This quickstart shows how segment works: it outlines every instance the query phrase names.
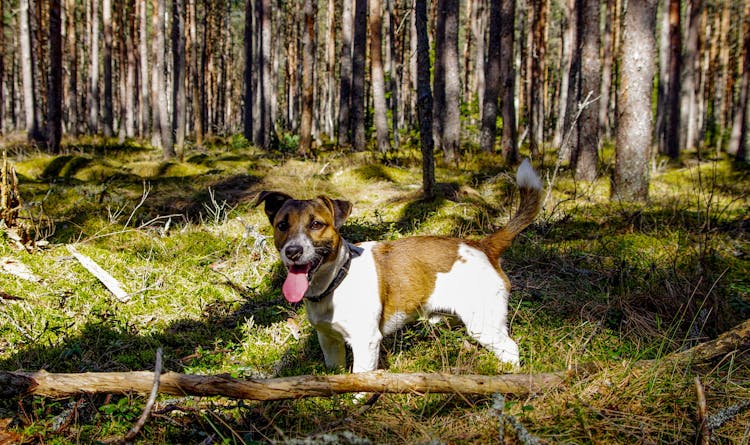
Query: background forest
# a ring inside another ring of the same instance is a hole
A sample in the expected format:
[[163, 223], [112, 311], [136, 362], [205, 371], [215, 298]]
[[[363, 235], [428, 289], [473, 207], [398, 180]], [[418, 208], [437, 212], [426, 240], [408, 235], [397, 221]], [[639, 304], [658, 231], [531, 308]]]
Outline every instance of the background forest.
[[[367, 411], [346, 395], [274, 402], [243, 401], [221, 397], [159, 397], [135, 443], [574, 443], [750, 443], [750, 215], [750, 91], [750, 2], [729, 0], [222, 0], [0, 0], [0, 143], [4, 153], [0, 213], [0, 373], [22, 369], [68, 372], [152, 370], [157, 348], [164, 349], [164, 370], [245, 378], [326, 374], [317, 340], [301, 307], [288, 305], [279, 294], [283, 277], [266, 219], [253, 200], [260, 190], [281, 190], [301, 198], [323, 193], [354, 201], [354, 212], [341, 231], [352, 242], [426, 234], [478, 238], [502, 225], [516, 208], [513, 171], [522, 157], [529, 157], [545, 183], [543, 212], [504, 255], [503, 267], [512, 282], [511, 330], [521, 349], [523, 374], [581, 369], [558, 387], [531, 395], [388, 394]], [[0, 398], [0, 443], [109, 443], [121, 441], [145, 409], [145, 394], [83, 394], [67, 398]], [[506, 371], [456, 325], [419, 322], [387, 339], [380, 357], [389, 371], [498, 375]], [[120, 302], [74, 259], [71, 248], [90, 257], [121, 282], [127, 296]], [[718, 338], [733, 346], [718, 355], [690, 353]]]

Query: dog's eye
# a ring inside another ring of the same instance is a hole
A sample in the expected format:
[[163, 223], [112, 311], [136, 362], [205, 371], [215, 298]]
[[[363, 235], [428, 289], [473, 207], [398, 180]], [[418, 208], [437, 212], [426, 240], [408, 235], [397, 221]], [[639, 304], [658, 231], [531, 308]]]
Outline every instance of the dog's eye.
[[309, 228], [312, 230], [319, 230], [325, 227], [325, 224], [317, 220], [313, 220], [309, 225]]
[[278, 223], [276, 227], [279, 231], [283, 232], [287, 231], [289, 227], [289, 223], [286, 221], [282, 221]]

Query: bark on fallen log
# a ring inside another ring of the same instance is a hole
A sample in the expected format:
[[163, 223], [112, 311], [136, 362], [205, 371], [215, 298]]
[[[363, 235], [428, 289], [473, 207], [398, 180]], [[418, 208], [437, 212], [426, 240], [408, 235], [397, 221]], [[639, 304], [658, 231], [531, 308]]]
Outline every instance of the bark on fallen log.
[[[504, 393], [520, 394], [539, 393], [559, 385], [573, 372], [559, 372], [531, 375], [513, 374], [490, 376], [417, 373], [401, 374], [377, 371], [365, 373], [312, 376], [302, 376], [257, 380], [242, 380], [223, 375], [207, 376], [167, 372], [160, 376], [159, 393], [172, 395], [217, 396], [256, 400], [277, 400], [321, 396], [326, 397], [335, 394], [362, 392], [385, 393], [452, 393], [475, 394]], [[148, 393], [153, 385], [154, 375], [151, 371], [83, 373], [66, 374], [39, 372], [0, 372], [0, 399], [34, 394], [51, 397], [65, 397], [83, 393]]]

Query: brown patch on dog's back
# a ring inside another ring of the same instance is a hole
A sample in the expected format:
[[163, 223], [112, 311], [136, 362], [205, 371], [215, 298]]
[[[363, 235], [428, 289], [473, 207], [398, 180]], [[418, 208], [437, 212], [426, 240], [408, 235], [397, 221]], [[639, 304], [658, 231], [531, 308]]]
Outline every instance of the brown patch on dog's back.
[[397, 312], [413, 313], [423, 305], [434, 290], [437, 273], [449, 272], [458, 259], [458, 244], [463, 241], [456, 239], [425, 236], [427, 237], [411, 237], [377, 244], [372, 251], [377, 269], [381, 302], [383, 306], [381, 320], [386, 321]]

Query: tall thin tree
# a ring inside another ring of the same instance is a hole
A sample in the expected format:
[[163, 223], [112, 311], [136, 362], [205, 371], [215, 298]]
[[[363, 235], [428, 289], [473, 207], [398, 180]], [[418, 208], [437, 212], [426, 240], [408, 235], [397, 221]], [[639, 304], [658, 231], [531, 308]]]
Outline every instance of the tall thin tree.
[[299, 144], [298, 153], [302, 155], [307, 155], [310, 151], [312, 147], [313, 101], [314, 80], [315, 38], [315, 6], [313, 0], [304, 0], [303, 6], [302, 59], [302, 105]]
[[173, 87], [172, 96], [173, 101], [172, 124], [172, 131], [175, 139], [176, 150], [182, 155], [184, 150], [184, 146], [186, 129], [187, 105], [187, 100], [185, 88], [186, 64], [185, 12], [185, 6], [183, 0], [173, 0], [172, 7], [173, 16], [172, 29]]
[[744, 56], [742, 76], [740, 86], [740, 92], [731, 130], [730, 141], [727, 150], [728, 153], [734, 155], [737, 161], [746, 162], [750, 162], [750, 133], [749, 129], [750, 113], [750, 19], [746, 15], [745, 20], [746, 31], [744, 37]]
[[243, 98], [244, 98], [243, 111], [243, 135], [247, 141], [253, 141], [254, 132], [253, 130], [254, 124], [253, 120], [254, 116], [253, 109], [254, 94], [252, 70], [253, 66], [253, 50], [254, 42], [252, 5], [254, 0], [245, 0], [244, 40], [243, 38], [244, 51]]
[[575, 177], [580, 180], [593, 181], [597, 175], [598, 152], [599, 146], [599, 104], [598, 95], [601, 90], [600, 80], [601, 72], [600, 43], [600, 0], [579, 0], [580, 24], [581, 71], [579, 79], [578, 102], [581, 110], [580, 117], [577, 123], [578, 127], [577, 147], [574, 151], [573, 163], [576, 167]]
[[61, 0], [50, 0], [49, 7], [49, 51], [50, 61], [48, 110], [47, 117], [48, 121], [47, 130], [47, 140], [48, 150], [53, 153], [58, 153], [60, 150], [60, 144], [62, 132], [62, 97], [63, 93], [62, 34], [61, 11]]
[[33, 141], [37, 141], [41, 139], [41, 134], [39, 126], [39, 117], [36, 111], [37, 107], [36, 102], [36, 92], [34, 86], [34, 66], [32, 58], [32, 50], [29, 15], [29, 0], [20, 0], [19, 17], [19, 30], [21, 69], [22, 77], [23, 107], [25, 119], [25, 127], [29, 139]]
[[352, 66], [352, 46], [353, 24], [352, 6], [354, 2], [350, 1], [344, 1], [342, 6], [341, 29], [341, 50], [339, 70], [339, 102], [337, 142], [339, 146], [346, 146], [350, 144], [351, 124], [351, 112]]
[[516, 78], [514, 64], [514, 38], [516, 4], [516, 0], [502, 0], [500, 14], [500, 44], [501, 48], [500, 61], [501, 85], [500, 91], [502, 106], [502, 116], [503, 122], [501, 143], [503, 156], [507, 164], [514, 165], [519, 161], [515, 100], [515, 82]]
[[422, 156], [423, 190], [424, 197], [428, 199], [434, 197], [435, 175], [434, 171], [433, 134], [431, 127], [433, 121], [431, 116], [433, 108], [432, 99], [432, 94], [430, 90], [430, 65], [429, 44], [427, 30], [427, 14], [426, 0], [415, 0], [415, 22], [417, 42], [417, 85], [418, 95], [417, 108], [419, 116], [420, 144]]
[[644, 201], [648, 199], [650, 153], [652, 142], [652, 130], [653, 122], [651, 106], [653, 83], [655, 52], [655, 22], [656, 0], [628, 0], [628, 6], [623, 17], [623, 29], [621, 55], [621, 74], [617, 107], [620, 114], [618, 121], [616, 135], [616, 153], [615, 168], [612, 186], [612, 198], [627, 201]]
[[682, 46], [681, 29], [680, 0], [669, 0], [669, 9], [667, 13], [669, 26], [669, 44], [668, 81], [666, 102], [667, 106], [665, 136], [665, 145], [666, 153], [673, 159], [678, 159], [680, 151], [680, 139], [679, 135], [680, 121], [680, 92], [681, 88], [680, 73], [682, 69], [682, 55], [681, 50]]
[[139, 55], [140, 83], [139, 81], [140, 93], [139, 107], [140, 115], [140, 133], [142, 137], [147, 137], [151, 132], [152, 119], [151, 118], [150, 81], [149, 83], [150, 76], [148, 52], [148, 43], [150, 39], [147, 27], [148, 21], [147, 4], [148, 0], [137, 0], [139, 28], [139, 41], [138, 45]]
[[352, 55], [351, 127], [352, 135], [353, 149], [357, 151], [366, 149], [365, 112], [365, 85], [367, 17], [367, 0], [354, 0], [355, 4]]
[[501, 22], [501, 4], [504, 0], [490, 0], [489, 9], [489, 20], [490, 24], [489, 31], [487, 60], [484, 77], [485, 81], [484, 96], [482, 102], [480, 146], [483, 151], [489, 153], [494, 150], [498, 109], [498, 101], [501, 84], [501, 40], [500, 35], [502, 31]]
[[103, 103], [103, 131], [105, 137], [112, 137], [113, 133], [113, 83], [112, 60], [113, 39], [112, 32], [112, 5], [111, 0], [102, 0], [102, 18], [104, 43], [102, 55], [104, 92]]
[[703, 7], [703, 0], [690, 0], [689, 19], [686, 30], [682, 63], [680, 118], [680, 146], [686, 149], [697, 148], [697, 137], [698, 131], [696, 127], [697, 121], [697, 68], [700, 59], [699, 54], [700, 20]]
[[380, 0], [369, 0], [370, 55], [371, 69], [371, 77], [374, 111], [374, 120], [376, 132], [376, 140], [379, 151], [383, 153], [390, 150], [386, 104], [385, 99], [385, 81], [382, 56], [382, 5]]

